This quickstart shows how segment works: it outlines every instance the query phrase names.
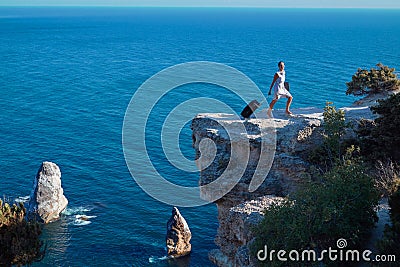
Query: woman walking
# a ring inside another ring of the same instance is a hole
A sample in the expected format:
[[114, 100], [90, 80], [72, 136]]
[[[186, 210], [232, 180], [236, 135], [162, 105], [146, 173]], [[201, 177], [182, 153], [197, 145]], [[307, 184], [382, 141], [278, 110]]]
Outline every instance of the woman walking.
[[273, 99], [270, 104], [269, 108], [267, 112], [268, 117], [272, 118], [272, 110], [275, 104], [281, 97], [285, 97], [288, 98], [286, 105], [286, 114], [290, 116], [292, 113], [289, 108], [293, 99], [293, 98], [289, 91], [285, 88], [284, 84], [285, 80], [285, 66], [284, 62], [280, 61], [278, 64], [279, 71], [275, 73], [273, 80], [271, 84], [270, 89], [268, 95], [271, 95], [271, 91], [273, 87], [274, 89], [274, 95]]

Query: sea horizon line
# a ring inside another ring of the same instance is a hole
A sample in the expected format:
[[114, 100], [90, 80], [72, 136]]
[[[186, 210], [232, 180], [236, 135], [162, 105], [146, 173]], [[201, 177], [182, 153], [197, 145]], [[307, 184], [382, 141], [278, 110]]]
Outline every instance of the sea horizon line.
[[0, 3], [0, 8], [7, 7], [24, 8], [22, 7], [37, 8], [44, 7], [48, 8], [69, 7], [74, 7], [97, 8], [164, 8], [168, 9], [175, 8], [189, 9], [193, 8], [208, 9], [266, 9], [299, 9], [328, 10], [326, 9], [337, 10], [400, 10], [400, 7], [334, 7], [330, 6], [324, 7], [319, 6], [317, 7], [303, 7], [279, 6], [281, 7], [273, 6], [167, 6], [145, 5], [1, 5]]

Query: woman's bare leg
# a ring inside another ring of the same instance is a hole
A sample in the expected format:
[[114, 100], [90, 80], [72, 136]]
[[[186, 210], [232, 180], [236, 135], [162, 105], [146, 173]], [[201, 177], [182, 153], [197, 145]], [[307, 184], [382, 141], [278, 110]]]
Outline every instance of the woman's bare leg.
[[275, 104], [278, 100], [279, 99], [273, 99], [270, 104], [269, 108], [267, 112], [268, 117], [270, 118], [272, 117], [272, 113], [271, 113], [273, 108]]
[[292, 114], [292, 113], [289, 109], [293, 99], [293, 97], [289, 97], [286, 104], [286, 113], [288, 114]]

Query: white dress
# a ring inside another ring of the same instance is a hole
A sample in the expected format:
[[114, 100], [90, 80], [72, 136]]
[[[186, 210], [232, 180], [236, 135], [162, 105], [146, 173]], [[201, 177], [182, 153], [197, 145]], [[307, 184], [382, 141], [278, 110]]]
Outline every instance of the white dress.
[[284, 84], [285, 80], [285, 71], [280, 71], [276, 73], [278, 75], [278, 79], [276, 81], [274, 85], [274, 99], [278, 99], [282, 97], [286, 97], [287, 98], [292, 97], [292, 96], [289, 91], [285, 88]]

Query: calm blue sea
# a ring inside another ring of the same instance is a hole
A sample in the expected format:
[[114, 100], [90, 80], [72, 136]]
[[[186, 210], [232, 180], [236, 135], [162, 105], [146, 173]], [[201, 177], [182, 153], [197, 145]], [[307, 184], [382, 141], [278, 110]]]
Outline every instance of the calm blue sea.
[[[126, 165], [122, 147], [122, 128], [125, 111], [136, 89], [151, 76], [169, 66], [190, 61], [212, 61], [226, 64], [239, 70], [248, 76], [266, 93], [279, 60], [284, 60], [294, 99], [293, 107], [323, 107], [326, 100], [333, 101], [338, 107], [351, 104], [356, 98], [345, 95], [346, 84], [358, 67], [370, 68], [379, 62], [400, 69], [400, 10], [245, 9], [193, 8], [56, 8], [0, 7], [0, 159], [0, 194], [12, 200], [30, 195], [34, 176], [42, 161], [53, 161], [61, 167], [64, 191], [70, 203], [61, 221], [45, 226], [43, 237], [48, 246], [46, 258], [32, 266], [213, 266], [208, 260], [207, 252], [215, 247], [213, 240], [217, 229], [217, 211], [214, 205], [180, 209], [191, 227], [193, 252], [188, 258], [173, 261], [159, 260], [164, 254], [166, 226], [172, 207], [150, 197], [135, 183]], [[211, 86], [194, 84], [177, 88], [158, 102], [150, 116], [151, 125], [146, 126], [146, 144], [155, 167], [171, 181], [188, 186], [196, 186], [199, 174], [179, 171], [166, 159], [160, 146], [161, 125], [170, 111], [183, 101], [196, 97], [209, 97], [223, 101], [239, 113], [245, 104], [230, 92]], [[179, 144], [183, 154], [190, 160], [194, 157], [190, 130], [188, 122], [179, 134]], [[88, 222], [79, 220], [79, 215], [91, 216]], [[280, 101], [276, 107], [284, 108], [284, 101]], [[203, 112], [216, 111], [205, 108]]]

